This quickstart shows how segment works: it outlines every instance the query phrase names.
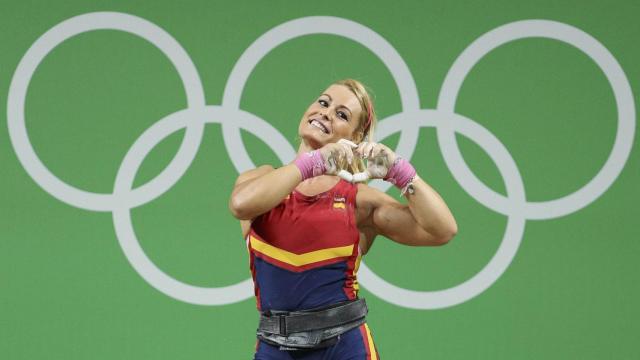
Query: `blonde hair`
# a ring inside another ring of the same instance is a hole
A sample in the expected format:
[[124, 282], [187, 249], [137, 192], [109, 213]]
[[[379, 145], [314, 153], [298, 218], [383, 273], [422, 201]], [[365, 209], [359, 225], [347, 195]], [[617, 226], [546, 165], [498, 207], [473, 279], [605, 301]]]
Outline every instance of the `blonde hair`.
[[[358, 126], [355, 131], [352, 141], [358, 144], [365, 140], [368, 141], [372, 141], [375, 127], [377, 121], [372, 99], [364, 84], [357, 80], [348, 78], [336, 81], [331, 85], [341, 85], [347, 87], [357, 98], [362, 109], [360, 114]], [[359, 159], [348, 166], [348, 167], [352, 173], [362, 172], [366, 170], [364, 163], [361, 159]], [[340, 164], [342, 168], [347, 168], [346, 164]]]

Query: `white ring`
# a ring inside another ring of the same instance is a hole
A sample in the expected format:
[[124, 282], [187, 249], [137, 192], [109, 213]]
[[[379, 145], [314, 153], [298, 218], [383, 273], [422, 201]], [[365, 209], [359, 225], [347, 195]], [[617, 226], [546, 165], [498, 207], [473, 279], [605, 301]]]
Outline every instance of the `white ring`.
[[[240, 57], [232, 71], [224, 91], [222, 106], [234, 109], [239, 108], [242, 92], [249, 76], [259, 61], [271, 51], [284, 42], [301, 36], [315, 34], [331, 34], [350, 39], [366, 47], [376, 55], [388, 68], [398, 87], [403, 110], [419, 109], [419, 100], [416, 85], [406, 64], [397, 52], [387, 41], [374, 31], [358, 23], [337, 17], [318, 16], [295, 19], [277, 26], [268, 31], [253, 42]], [[234, 125], [232, 121], [223, 121], [222, 126], [225, 145], [238, 173], [255, 167], [247, 153], [242, 141], [238, 127]], [[399, 152], [410, 153], [410, 149], [414, 149], [417, 142], [417, 131], [409, 131], [400, 135]], [[415, 129], [415, 125], [410, 122], [400, 124], [407, 129]]]
[[362, 262], [358, 274], [359, 280], [369, 291], [388, 302], [404, 307], [418, 309], [435, 309], [453, 306], [466, 301], [478, 295], [491, 286], [505, 271], [513, 259], [519, 247], [524, 230], [525, 220], [523, 214], [517, 209], [522, 209], [525, 199], [524, 186], [519, 172], [513, 159], [500, 141], [486, 129], [477, 123], [458, 114], [448, 114], [432, 110], [422, 110], [419, 112], [406, 114], [402, 113], [391, 116], [389, 120], [402, 116], [408, 116], [418, 122], [421, 127], [428, 126], [443, 127], [461, 134], [473, 141], [479, 146], [484, 149], [496, 165], [505, 182], [506, 191], [509, 196], [509, 207], [508, 221], [503, 239], [496, 253], [485, 267], [471, 278], [464, 282], [448, 289], [433, 291], [421, 291], [411, 290], [396, 286], [386, 281], [377, 275]]
[[[595, 39], [577, 28], [557, 22], [544, 20], [524, 20], [501, 26], [483, 35], [466, 48], [453, 64], [444, 81], [438, 101], [438, 110], [454, 113], [456, 98], [466, 76], [481, 58], [494, 49], [510, 41], [532, 37], [541, 37], [558, 40], [574, 46], [590, 57], [603, 71], [612, 87], [618, 111], [618, 125], [614, 146], [605, 164], [594, 178], [580, 189], [559, 199], [537, 202], [527, 202], [523, 210], [528, 219], [549, 219], [567, 215], [586, 206], [602, 195], [615, 180], [626, 163], [633, 144], [635, 128], [635, 113], [634, 100], [628, 80], [619, 64], [606, 48]], [[453, 131], [440, 127], [437, 132], [446, 164], [459, 182], [470, 195], [493, 210], [506, 215], [509, 210], [505, 207], [508, 202], [505, 197], [488, 187], [474, 175], [464, 160], [457, 145]]]
[[[293, 20], [275, 27], [256, 40], [243, 54], [232, 71], [224, 92], [223, 106], [205, 106], [201, 82], [191, 59], [175, 40], [159, 27], [141, 18], [121, 13], [91, 13], [69, 19], [55, 26], [40, 37], [27, 52], [18, 65], [9, 89], [7, 114], [10, 138], [20, 161], [32, 178], [46, 191], [61, 201], [80, 208], [99, 211], [112, 211], [116, 234], [126, 257], [137, 272], [156, 289], [176, 299], [194, 304], [219, 305], [241, 301], [251, 296], [251, 278], [232, 285], [215, 288], [198, 287], [178, 281], [157, 268], [140, 247], [131, 222], [131, 209], [151, 201], [172, 187], [191, 164], [199, 147], [205, 122], [221, 123], [225, 144], [236, 170], [242, 172], [254, 167], [241, 141], [239, 129], [246, 129], [272, 148], [284, 164], [296, 155], [291, 145], [273, 126], [254, 115], [239, 109], [240, 98], [245, 84], [254, 67], [268, 52], [285, 41], [308, 34], [333, 34], [354, 40], [375, 53], [389, 69], [399, 89], [403, 111], [379, 123], [378, 140], [401, 131], [396, 153], [411, 159], [421, 126], [435, 126], [444, 159], [455, 179], [475, 199], [492, 210], [509, 216], [504, 237], [495, 255], [483, 269], [464, 283], [439, 291], [414, 291], [394, 286], [378, 276], [362, 263], [359, 276], [361, 283], [377, 296], [397, 305], [419, 309], [433, 309], [451, 306], [467, 301], [490, 287], [504, 272], [517, 252], [523, 233], [526, 219], [547, 219], [568, 214], [586, 206], [600, 196], [615, 180], [628, 159], [635, 130], [635, 104], [628, 81], [616, 60], [599, 42], [580, 30], [557, 22], [538, 20], [519, 21], [494, 29], [474, 41], [455, 61], [445, 79], [438, 101], [438, 110], [420, 110], [416, 87], [407, 66], [391, 45], [370, 29], [349, 20], [331, 17], [310, 17]], [[598, 174], [581, 189], [560, 199], [527, 203], [523, 183], [514, 160], [500, 141], [482, 126], [454, 112], [457, 95], [466, 75], [484, 55], [506, 42], [534, 36], [556, 39], [574, 45], [593, 59], [603, 71], [613, 88], [619, 114], [616, 140], [609, 158]], [[98, 194], [77, 189], [56, 178], [40, 161], [29, 142], [24, 120], [24, 104], [29, 83], [39, 64], [54, 47], [72, 36], [95, 29], [115, 29], [133, 33], [151, 42], [167, 56], [179, 72], [187, 94], [188, 108], [174, 113], [155, 123], [140, 136], [126, 154], [116, 177], [113, 194]], [[505, 181], [506, 197], [485, 186], [466, 165], [455, 140], [455, 132], [464, 135], [484, 149], [494, 162]], [[135, 175], [147, 154], [164, 138], [186, 126], [186, 133], [180, 148], [170, 163], [157, 177], [136, 189], [131, 189]], [[370, 185], [384, 191], [391, 185], [375, 180]]]
[[[62, 181], [47, 169], [38, 157], [29, 140], [25, 124], [24, 107], [27, 90], [32, 77], [37, 68], [46, 55], [62, 42], [76, 35], [89, 31], [103, 29], [120, 30], [134, 34], [152, 43], [167, 56], [178, 72], [184, 86], [189, 107], [201, 107], [205, 105], [202, 86], [197, 72], [191, 60], [180, 44], [161, 28], [144, 19], [127, 14], [108, 12], [98, 12], [77, 16], [64, 21], [52, 28], [35, 41], [20, 61], [12, 79], [8, 94], [7, 117], [10, 138], [19, 160], [25, 169], [38, 185], [50, 194], [61, 201], [79, 208], [97, 211], [108, 211], [114, 208], [116, 200], [112, 194], [93, 193], [76, 188]], [[203, 132], [204, 124], [193, 123], [187, 129], [180, 149], [172, 161], [158, 177], [152, 181], [154, 189], [159, 189], [161, 184], [168, 189], [174, 182], [171, 176], [185, 171], [186, 167], [180, 168], [179, 164], [190, 163], [195, 155]], [[146, 184], [135, 190], [145, 190]], [[160, 194], [147, 194], [152, 198]]]
[[[291, 156], [292, 149], [283, 145], [288, 143], [284, 137], [269, 124], [249, 113], [238, 110], [231, 110], [216, 106], [208, 106], [204, 108], [185, 109], [172, 114], [157, 122], [138, 138], [126, 155], [118, 171], [115, 182], [114, 194], [117, 199], [126, 199], [131, 190], [135, 177], [140, 166], [150, 151], [165, 138], [171, 134], [187, 126], [196, 119], [210, 123], [219, 123], [224, 119], [232, 117], [236, 120], [239, 127], [257, 136], [268, 134], [280, 144], [272, 147], [281, 161]], [[131, 212], [132, 204], [140, 204], [144, 199], [133, 199], [128, 201], [118, 202], [113, 210], [113, 218], [116, 234], [125, 255], [132, 266], [142, 278], [155, 288], [168, 296], [184, 302], [201, 305], [222, 305], [238, 302], [253, 296], [253, 286], [250, 278], [230, 286], [216, 287], [201, 287], [188, 284], [175, 279], [158, 268], [147, 256], [137, 240], [131, 219]]]

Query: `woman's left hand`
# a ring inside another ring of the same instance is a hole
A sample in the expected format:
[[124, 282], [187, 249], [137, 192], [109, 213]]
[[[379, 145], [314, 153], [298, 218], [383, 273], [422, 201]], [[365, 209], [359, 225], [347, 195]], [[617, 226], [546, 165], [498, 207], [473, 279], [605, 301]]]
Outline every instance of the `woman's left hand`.
[[384, 144], [371, 142], [362, 142], [354, 149], [354, 153], [358, 156], [366, 160], [367, 172], [370, 179], [383, 179], [387, 174], [397, 157], [393, 151]]

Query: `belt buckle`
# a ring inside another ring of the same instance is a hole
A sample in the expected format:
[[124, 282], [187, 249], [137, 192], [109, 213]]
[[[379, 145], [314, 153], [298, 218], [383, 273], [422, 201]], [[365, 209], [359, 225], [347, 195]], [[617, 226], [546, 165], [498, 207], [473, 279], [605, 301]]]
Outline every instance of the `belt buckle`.
[[279, 335], [284, 336], [288, 336], [287, 332], [286, 319], [287, 314], [278, 314], [277, 316], [279, 320]]
[[286, 317], [290, 315], [290, 311], [273, 311], [269, 310], [264, 314], [268, 317], [273, 318], [277, 318], [278, 328], [278, 334], [282, 336], [288, 336], [287, 331]]

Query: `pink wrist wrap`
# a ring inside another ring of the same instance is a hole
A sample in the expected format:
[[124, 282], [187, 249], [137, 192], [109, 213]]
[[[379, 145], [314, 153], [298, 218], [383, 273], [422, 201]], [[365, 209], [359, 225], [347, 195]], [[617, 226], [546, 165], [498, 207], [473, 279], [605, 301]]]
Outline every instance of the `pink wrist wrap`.
[[324, 160], [319, 150], [315, 150], [305, 153], [301, 154], [294, 160], [294, 164], [298, 167], [302, 176], [302, 181], [306, 180], [306, 179], [324, 174], [326, 171]]
[[406, 160], [398, 156], [384, 178], [382, 179], [393, 184], [401, 190], [405, 188], [411, 181], [416, 175], [416, 171], [412, 165]]

